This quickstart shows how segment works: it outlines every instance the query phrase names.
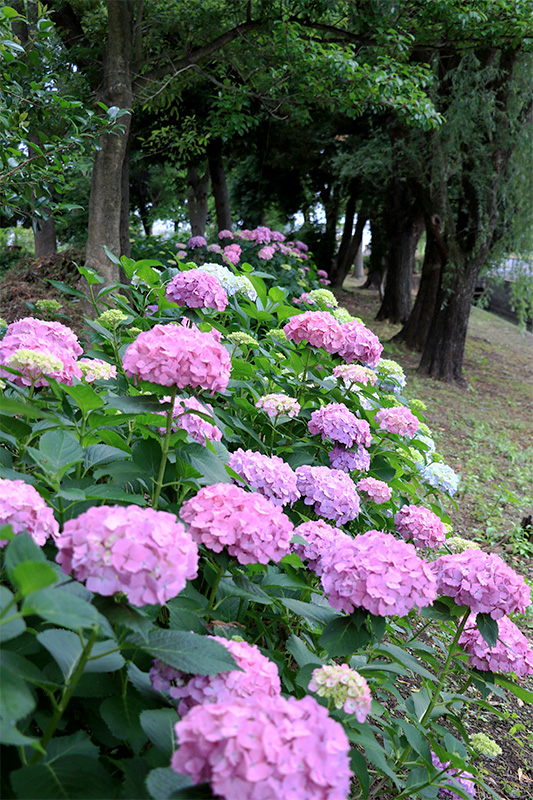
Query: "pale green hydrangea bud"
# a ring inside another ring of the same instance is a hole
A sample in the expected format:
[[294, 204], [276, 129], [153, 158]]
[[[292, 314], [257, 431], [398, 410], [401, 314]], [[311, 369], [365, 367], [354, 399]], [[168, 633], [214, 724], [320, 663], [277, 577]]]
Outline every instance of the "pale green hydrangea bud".
[[6, 383], [2, 380], [0, 378], [0, 390], [4, 390], [6, 386]]
[[8, 324], [6, 320], [2, 318], [0, 318], [0, 329], [7, 328], [8, 326]]
[[287, 271], [291, 271], [292, 268], [291, 265], [285, 263], [280, 265], [283, 270]]
[[102, 313], [97, 320], [102, 326], [109, 330], [113, 330], [127, 319], [127, 315], [117, 309], [109, 309]]
[[376, 367], [376, 372], [381, 375], [388, 376], [404, 376], [403, 370], [400, 364], [393, 360], [381, 358]]
[[341, 324], [346, 322], [357, 321], [361, 322], [361, 320], [351, 315], [347, 309], [343, 307], [340, 307], [335, 309], [332, 313], [334, 318]]
[[308, 303], [313, 304], [323, 305], [329, 308], [337, 308], [338, 304], [338, 301], [334, 294], [329, 290], [325, 289], [316, 289], [309, 292], [306, 299]]
[[250, 347], [255, 348], [259, 347], [259, 343], [256, 339], [245, 332], [241, 331], [237, 331], [235, 332], [231, 332], [226, 335], [226, 338], [233, 343], [239, 346], [246, 345]]
[[473, 748], [479, 752], [482, 755], [488, 756], [492, 758], [499, 756], [502, 752], [502, 748], [492, 739], [483, 733], [475, 733], [470, 738], [470, 742]]
[[320, 697], [331, 698], [336, 708], [344, 710], [348, 714], [353, 713], [359, 722], [363, 722], [371, 709], [371, 694], [366, 680], [356, 671], [352, 669], [346, 664], [336, 665], [325, 665], [314, 670], [309, 685], [309, 690], [317, 693]]
[[418, 430], [421, 433], [426, 435], [427, 436], [431, 437], [431, 431], [429, 427], [424, 422], [420, 422]]
[[287, 340], [286, 334], [285, 334], [284, 330], [280, 329], [273, 329], [269, 331], [268, 330], [268, 335], [274, 339], [282, 342], [286, 342]]
[[137, 327], [132, 327], [128, 329], [128, 334], [132, 336], [133, 337], [137, 337], [142, 331], [143, 330]]
[[403, 403], [396, 397], [392, 394], [385, 394], [381, 397], [385, 402], [389, 403], [394, 407], [402, 407]]
[[60, 359], [49, 352], [40, 351], [29, 349], [21, 348], [12, 353], [6, 360], [7, 365], [15, 369], [22, 371], [26, 370], [32, 374], [39, 373], [46, 375], [63, 370], [63, 363]]
[[459, 536], [454, 536], [446, 539], [446, 545], [455, 553], [461, 553], [467, 550], [472, 549], [480, 549], [480, 546], [476, 543], [472, 541]]
[[54, 313], [58, 311], [62, 308], [62, 304], [58, 301], [54, 299], [43, 299], [41, 300], [37, 300], [35, 304], [38, 309], [44, 313]]
[[415, 398], [410, 401], [410, 403], [412, 411], [416, 411], [423, 412], [427, 410], [427, 406], [424, 401]]

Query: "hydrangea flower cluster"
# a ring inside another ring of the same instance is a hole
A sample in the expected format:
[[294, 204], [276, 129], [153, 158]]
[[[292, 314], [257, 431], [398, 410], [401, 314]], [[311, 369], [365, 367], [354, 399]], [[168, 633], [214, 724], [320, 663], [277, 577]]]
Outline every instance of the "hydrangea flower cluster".
[[40, 299], [35, 302], [35, 306], [43, 313], [53, 313], [57, 312], [61, 310], [63, 306], [60, 302], [54, 299]]
[[473, 613], [487, 613], [497, 620], [516, 611], [523, 613], [531, 601], [530, 590], [524, 579], [515, 572], [496, 554], [489, 554], [477, 549], [470, 549], [463, 552], [439, 557], [432, 565], [436, 576], [438, 593], [452, 597], [458, 605], [468, 605]]
[[242, 248], [238, 244], [234, 243], [223, 248], [223, 257], [231, 264], [235, 265], [239, 263], [242, 252]]
[[271, 393], [264, 396], [257, 401], [256, 407], [265, 412], [271, 419], [275, 419], [281, 415], [285, 415], [292, 418], [298, 415], [301, 407], [296, 399], [281, 393]]
[[338, 470], [345, 472], [350, 472], [354, 471], [367, 472], [370, 467], [370, 453], [366, 448], [360, 445], [357, 450], [350, 450], [340, 446], [336, 445], [328, 454], [332, 468]]
[[341, 724], [331, 719], [326, 710], [310, 695], [302, 699], [259, 696], [248, 699], [195, 706], [175, 727], [179, 747], [172, 756], [171, 766], [176, 772], [190, 776], [194, 784], [209, 782], [215, 795], [224, 800], [296, 800], [344, 800], [348, 796], [351, 777], [349, 766], [349, 742]]
[[201, 489], [197, 494], [182, 505], [180, 514], [194, 540], [219, 553], [227, 546], [229, 554], [236, 557], [240, 564], [257, 563], [267, 564], [269, 560], [278, 561], [289, 552], [291, 539], [293, 534], [293, 524], [280, 508], [258, 492], [251, 493], [233, 484], [219, 483]]
[[244, 698], [261, 694], [271, 697], [280, 696], [281, 688], [277, 666], [260, 652], [259, 648], [244, 641], [229, 640], [219, 636], [208, 636], [229, 650], [239, 668], [214, 675], [189, 675], [173, 668], [156, 659], [150, 671], [150, 679], [154, 688], [159, 691], [167, 691], [173, 699], [179, 699], [178, 710], [179, 715], [183, 716], [193, 707], [200, 704], [230, 701], [239, 698]]
[[347, 309], [343, 307], [338, 308], [333, 310], [332, 314], [335, 320], [341, 324], [357, 320], [351, 315]]
[[[317, 289], [304, 293], [294, 300], [294, 302], [303, 303], [314, 306], [317, 305], [324, 310], [337, 308], [338, 304], [338, 301], [334, 294], [329, 290], [325, 289]], [[320, 269], [318, 272], [322, 272]]]
[[64, 384], [71, 385], [74, 377], [80, 379], [81, 372], [77, 363], [78, 356], [83, 352], [77, 337], [71, 329], [61, 323], [41, 320], [28, 317], [8, 325], [4, 336], [0, 343], [0, 365], [5, 365], [18, 370], [24, 374], [18, 376], [1, 369], [0, 374], [17, 385], [29, 385], [33, 384], [37, 387], [48, 385], [47, 375]]
[[151, 330], [143, 332], [128, 346], [123, 361], [123, 366], [127, 375], [144, 379], [165, 386], [189, 387], [206, 389], [212, 392], [225, 390], [229, 381], [231, 369], [231, 361], [228, 353], [212, 332], [203, 332], [193, 325], [157, 324]]
[[453, 536], [446, 539], [446, 544], [454, 553], [458, 553], [463, 552], [469, 549], [481, 549], [479, 544], [471, 540], [469, 540], [459, 536]]
[[361, 445], [369, 447], [372, 441], [369, 423], [365, 420], [360, 419], [353, 414], [344, 403], [330, 403], [314, 411], [308, 424], [308, 429], [311, 434], [321, 434], [322, 440], [329, 438], [348, 447], [355, 445]]
[[381, 358], [375, 369], [379, 379], [379, 386], [382, 391], [389, 392], [396, 394], [400, 393], [406, 384], [406, 377], [402, 368], [396, 361]]
[[452, 496], [457, 492], [460, 480], [460, 476], [449, 466], [441, 462], [434, 461], [421, 467], [420, 472], [421, 478], [429, 485], [445, 492]]
[[349, 390], [358, 390], [357, 384], [368, 385], [374, 386], [377, 380], [376, 373], [371, 369], [358, 364], [344, 364], [335, 367], [333, 371], [334, 377], [343, 381], [345, 387]]
[[284, 327], [285, 336], [297, 343], [304, 341], [315, 348], [323, 347], [328, 353], [333, 354], [337, 352], [343, 343], [343, 337], [340, 326], [328, 311], [308, 311], [290, 318]]
[[437, 547], [445, 542], [446, 538], [446, 531], [443, 522], [434, 512], [421, 506], [413, 505], [404, 505], [394, 516], [395, 528], [402, 537], [407, 540], [411, 540], [418, 547]]
[[174, 276], [166, 288], [166, 295], [167, 299], [180, 305], [192, 308], [210, 308], [222, 312], [226, 309], [228, 299], [227, 294], [216, 277], [200, 269], [193, 269], [180, 272]]
[[347, 663], [336, 665], [325, 665], [314, 670], [308, 687], [310, 691], [316, 692], [320, 697], [332, 698], [336, 709], [343, 709], [345, 713], [355, 715], [358, 722], [363, 723], [371, 710], [371, 694], [367, 681], [356, 671], [350, 668]]
[[280, 506], [291, 504], [301, 497], [297, 487], [297, 477], [293, 469], [278, 456], [268, 456], [261, 453], [240, 448], [230, 455], [228, 466], [241, 476], [250, 487], [266, 497], [275, 505]]
[[402, 436], [411, 437], [415, 435], [419, 426], [419, 420], [410, 410], [403, 406], [379, 409], [375, 416], [375, 420], [379, 425], [379, 429]]
[[492, 739], [483, 733], [475, 733], [470, 736], [470, 743], [473, 748], [482, 755], [490, 757], [496, 757], [502, 754], [502, 748]]
[[270, 245], [266, 245], [257, 251], [257, 255], [259, 259], [266, 260], [271, 260], [275, 254], [276, 250], [275, 246]]
[[112, 331], [128, 319], [127, 315], [119, 309], [108, 309], [100, 314], [97, 320], [100, 325], [108, 330]]
[[415, 606], [421, 608], [432, 604], [436, 597], [436, 581], [430, 566], [417, 555], [414, 546], [397, 539], [391, 534], [372, 530], [347, 542], [343, 540], [335, 547], [323, 554], [321, 564], [322, 570], [321, 581], [330, 603], [335, 608], [350, 613], [356, 608], [361, 607], [378, 616], [396, 615], [405, 616]]
[[471, 615], [459, 639], [459, 643], [469, 655], [469, 664], [477, 669], [490, 671], [496, 673], [514, 673], [520, 677], [527, 676], [533, 674], [533, 651], [529, 646], [527, 638], [511, 620], [505, 616], [498, 620], [498, 640], [495, 646], [489, 647], [476, 626], [476, 615]]
[[219, 282], [229, 297], [239, 294], [245, 295], [252, 301], [257, 300], [257, 291], [247, 276], [243, 275], [236, 275], [226, 266], [210, 262], [202, 264], [199, 269], [216, 278]]
[[224, 230], [219, 231], [218, 236], [219, 239], [229, 239], [233, 240], [234, 236], [231, 230], [227, 229], [222, 229]]
[[268, 331], [268, 335], [274, 339], [280, 342], [286, 342], [287, 338], [284, 329], [272, 329]]
[[[176, 431], [180, 429], [185, 430], [194, 441], [205, 446], [206, 442], [206, 438], [211, 441], [220, 441], [222, 437], [222, 433], [216, 424], [211, 423], [194, 412], [198, 412], [209, 416], [213, 416], [213, 407], [209, 404], [202, 404], [193, 397], [187, 398], [176, 398], [172, 414], [173, 419], [172, 430]], [[167, 403], [171, 402], [170, 396], [166, 396], [161, 399], [162, 402]], [[165, 433], [165, 428], [158, 428], [161, 433]]]
[[76, 580], [85, 581], [88, 589], [105, 596], [123, 591], [132, 605], [163, 604], [183, 591], [187, 580], [197, 577], [198, 549], [191, 536], [173, 514], [145, 507], [131, 506], [104, 506], [92, 507], [78, 517], [67, 521], [61, 536], [56, 539], [58, 550], [56, 560], [66, 574], [73, 574]]
[[354, 483], [345, 472], [323, 466], [316, 466], [302, 465], [295, 470], [297, 476], [298, 488], [306, 505], [313, 505], [316, 514], [325, 518], [334, 520], [338, 526], [356, 518], [360, 512], [360, 502]]
[[111, 364], [100, 359], [95, 359], [83, 358], [78, 361], [78, 365], [86, 382], [91, 383], [97, 380], [108, 380], [116, 377], [117, 373], [117, 369], [115, 365]]
[[186, 244], [190, 248], [194, 248], [206, 246], [207, 244], [205, 237], [200, 235], [191, 237]]
[[[474, 799], [476, 794], [475, 783], [471, 780], [472, 776], [469, 772], [462, 772], [455, 768], [449, 769], [451, 761], [444, 763], [439, 760], [435, 753], [432, 752], [432, 763], [434, 767], [440, 771], [446, 769], [446, 774], [453, 778], [458, 784], [464, 792]], [[449, 788], [445, 786], [439, 787], [439, 797], [445, 800], [464, 800], [454, 789], [452, 785], [448, 784]], [[439, 780], [442, 780], [446, 777], [444, 776]]]
[[234, 331], [226, 334], [226, 339], [230, 341], [234, 344], [240, 346], [248, 346], [253, 348], [257, 348], [260, 346], [258, 340], [250, 335], [243, 331]]
[[[37, 545], [42, 546], [50, 536], [57, 537], [59, 533], [59, 526], [54, 517], [52, 509], [48, 506], [35, 488], [22, 480], [0, 479], [0, 526], [10, 525], [15, 536], [23, 531], [28, 532]], [[9, 541], [0, 539], [0, 548], [4, 547]]]
[[391, 499], [392, 491], [390, 487], [387, 483], [371, 477], [370, 477], [359, 480], [356, 485], [359, 491], [367, 494], [374, 503], [379, 504], [387, 502]]
[[321, 571], [320, 563], [323, 555], [331, 546], [336, 546], [339, 541], [345, 539], [349, 540], [352, 538], [322, 520], [304, 522], [294, 529], [294, 534], [300, 536], [306, 540], [307, 544], [297, 543], [293, 543], [292, 547], [293, 551], [304, 561], [308, 561], [308, 567], [320, 577]]
[[342, 342], [338, 350], [338, 354], [345, 362], [350, 363], [357, 361], [370, 367], [375, 367], [379, 362], [383, 348], [377, 336], [366, 327], [363, 323], [354, 320], [341, 325]]

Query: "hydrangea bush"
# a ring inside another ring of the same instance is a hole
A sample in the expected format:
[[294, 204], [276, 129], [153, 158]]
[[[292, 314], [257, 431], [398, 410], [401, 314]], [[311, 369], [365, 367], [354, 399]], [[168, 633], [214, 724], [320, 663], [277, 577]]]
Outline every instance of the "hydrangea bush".
[[166, 797], [327, 799], [474, 797], [478, 788], [492, 794], [462, 720], [466, 706], [509, 691], [528, 703], [533, 697], [520, 681], [533, 671], [533, 652], [515, 623], [532, 600], [526, 582], [499, 558], [454, 535], [443, 501], [456, 491], [459, 477], [438, 458], [421, 406], [404, 398], [405, 376], [396, 363], [385, 359], [378, 337], [336, 304], [304, 244], [262, 226], [252, 231], [223, 231], [215, 243], [198, 236], [179, 244], [168, 261], [117, 259], [132, 283], [101, 291], [101, 277], [84, 268], [97, 318], [87, 321], [83, 347], [69, 326], [27, 318], [7, 327], [1, 342], [0, 493], [1, 730], [6, 797], [61, 796], [72, 798]]

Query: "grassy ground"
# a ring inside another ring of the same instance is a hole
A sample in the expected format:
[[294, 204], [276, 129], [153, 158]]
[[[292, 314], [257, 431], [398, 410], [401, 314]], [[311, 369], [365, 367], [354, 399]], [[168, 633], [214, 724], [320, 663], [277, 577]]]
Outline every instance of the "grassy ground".
[[[401, 363], [407, 377], [406, 397], [422, 399], [427, 404], [426, 416], [437, 446], [447, 463], [461, 474], [461, 486], [456, 496], [457, 508], [450, 502], [449, 512], [454, 524], [454, 533], [477, 541], [486, 551], [498, 553], [529, 581], [533, 581], [533, 530], [527, 527], [527, 519], [533, 512], [533, 334], [519, 331], [515, 325], [477, 308], [472, 308], [464, 364], [464, 374], [469, 386], [466, 390], [417, 375], [419, 355], [393, 343], [387, 343], [400, 327], [374, 321], [379, 304], [378, 292], [359, 289], [357, 282], [348, 280], [337, 295], [340, 303], [362, 319], [380, 338], [385, 346], [385, 356]], [[497, 740], [503, 752], [499, 758], [483, 760], [487, 783], [505, 800], [533, 800], [533, 739], [531, 710], [511, 694], [505, 701], [493, 697], [494, 708], [502, 717], [496, 720], [493, 715], [465, 717], [465, 724], [471, 733], [484, 732]], [[530, 608], [530, 614], [516, 620], [533, 643], [533, 612]], [[521, 683], [533, 691], [533, 679]]]

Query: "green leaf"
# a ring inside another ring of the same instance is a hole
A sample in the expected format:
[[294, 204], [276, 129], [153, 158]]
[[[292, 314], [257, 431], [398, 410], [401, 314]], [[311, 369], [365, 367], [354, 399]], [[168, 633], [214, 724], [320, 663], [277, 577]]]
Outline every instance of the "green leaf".
[[161, 660], [170, 666], [187, 673], [209, 675], [239, 669], [229, 651], [217, 642], [200, 635], [183, 631], [156, 630], [149, 635], [147, 644], [139, 635], [132, 635], [129, 640], [153, 657]]
[[13, 583], [18, 589], [23, 597], [41, 589], [45, 588], [57, 582], [58, 578], [57, 573], [51, 565], [45, 562], [39, 561], [25, 561], [17, 565], [11, 572], [10, 576]]
[[100, 707], [100, 714], [108, 726], [112, 734], [129, 745], [134, 753], [138, 755], [148, 738], [140, 723], [140, 713], [146, 709], [144, 701], [140, 698], [130, 693], [129, 695], [111, 697], [104, 700]]
[[26, 615], [35, 614], [52, 623], [75, 631], [81, 628], [91, 628], [99, 625], [98, 613], [95, 607], [89, 603], [59, 588], [46, 588], [32, 593], [26, 598], [22, 607], [22, 612]]
[[330, 622], [324, 630], [319, 640], [319, 644], [324, 647], [331, 657], [343, 656], [350, 655], [366, 646], [369, 642], [371, 638], [366, 627], [358, 626], [351, 617], [338, 617]]
[[15, 619], [10, 618], [19, 612], [16, 603], [11, 604], [14, 599], [13, 593], [4, 586], [0, 586], [0, 643], [9, 641], [15, 638], [24, 632], [26, 628], [24, 620], [20, 617]]
[[41, 438], [39, 446], [40, 464], [43, 469], [50, 474], [63, 474], [68, 467], [83, 460], [83, 450], [78, 440], [74, 434], [70, 432], [62, 430], [56, 430], [54, 431], [46, 431]]
[[22, 532], [15, 537], [8, 545], [5, 552], [5, 566], [9, 576], [11, 578], [14, 570], [18, 565], [27, 561], [45, 563], [46, 559], [42, 549], [38, 546], [27, 532]]
[[90, 656], [85, 667], [84, 673], [98, 673], [113, 672], [122, 668], [125, 664], [125, 660], [117, 648], [117, 643], [114, 639], [98, 642], [93, 646]]
[[518, 685], [509, 679], [501, 675], [495, 675], [494, 680], [497, 685], [509, 691], [517, 697], [525, 702], [532, 704], [533, 702], [533, 692]]
[[476, 619], [476, 625], [481, 635], [489, 647], [492, 648], [497, 644], [499, 631], [497, 620], [494, 620], [488, 613], [478, 613]]
[[92, 741], [86, 732], [81, 730], [71, 735], [65, 736], [59, 736], [51, 740], [47, 746], [46, 750], [46, 754], [41, 763], [52, 763], [63, 757], [76, 755], [83, 756], [87, 758], [97, 759], [99, 755], [99, 749]]
[[80, 265], [76, 265], [79, 272], [87, 281], [90, 286], [104, 283], [104, 278], [98, 274], [98, 273], [91, 269]]
[[63, 674], [64, 678], [68, 681], [72, 676], [82, 653], [82, 648], [80, 640], [78, 636], [72, 632], [64, 630], [55, 629], [51, 629], [40, 633], [36, 637], [39, 642], [51, 655], [59, 666]]
[[350, 767], [357, 778], [364, 798], [368, 797], [370, 782], [370, 778], [365, 759], [360, 752], [352, 748], [350, 755]]
[[321, 628], [325, 627], [337, 619], [346, 619], [329, 606], [323, 606], [318, 604], [305, 602], [288, 598], [282, 598], [281, 601], [285, 607], [311, 622]]
[[101, 407], [104, 405], [104, 401], [93, 388], [86, 384], [81, 384], [70, 386], [62, 383], [62, 390], [69, 395], [73, 399], [84, 415], [86, 415], [91, 411]]
[[175, 792], [181, 789], [192, 786], [192, 780], [186, 776], [181, 775], [173, 771], [170, 767], [153, 769], [149, 774], [146, 780], [146, 785], [153, 800], [170, 800]]
[[21, 719], [31, 712], [35, 707], [35, 699], [31, 690], [23, 678], [19, 675], [13, 662], [9, 660], [9, 652], [7, 652], [8, 659], [4, 659], [4, 652], [2, 655], [2, 660], [0, 664], [0, 705], [2, 716], [7, 720], [14, 722]]
[[0, 719], [0, 744], [18, 746], [34, 746], [38, 744], [38, 739], [33, 737], [29, 737], [20, 732], [14, 725], [1, 718]]
[[372, 460], [369, 473], [374, 477], [387, 483], [391, 481], [395, 478], [397, 470], [389, 462], [386, 458], [380, 455], [376, 455]]
[[231, 483], [231, 479], [225, 468], [225, 462], [223, 458], [206, 447], [197, 443], [189, 443], [176, 450], [176, 454], [179, 459], [191, 465], [201, 476], [198, 480], [199, 485], [211, 485], [217, 483]]
[[113, 598], [103, 597], [99, 597], [94, 600], [100, 612], [114, 625], [117, 624], [125, 627], [136, 633], [140, 634], [146, 641], [149, 633], [154, 627], [152, 621], [139, 610], [124, 602], [117, 603]]
[[145, 783], [150, 767], [146, 758], [142, 757], [123, 759], [118, 764], [123, 772], [123, 776], [120, 797], [123, 800], [151, 800]]
[[104, 444], [95, 444], [87, 446], [84, 450], [84, 469], [88, 469], [99, 465], [111, 463], [118, 460], [125, 460], [125, 454], [122, 449]]
[[26, 766], [12, 773], [11, 778], [12, 785], [18, 800], [33, 800], [37, 797], [41, 800], [108, 800], [112, 796], [110, 775], [98, 760], [77, 754], [56, 759], [53, 763], [43, 763]]
[[420, 756], [427, 765], [431, 767], [432, 765], [431, 751], [428, 743], [424, 735], [413, 725], [408, 721], [404, 719], [396, 719], [395, 722], [399, 724], [405, 735], [408, 742], [416, 753]]
[[387, 643], [388, 644], [380, 644], [375, 650], [375, 654], [387, 655], [395, 661], [416, 674], [435, 682], [435, 675], [422, 666], [418, 660], [408, 653], [405, 649], [395, 645]]
[[322, 663], [319, 657], [311, 651], [301, 638], [293, 634], [291, 634], [288, 639], [286, 645], [287, 650], [293, 657], [299, 666], [303, 667], [309, 664], [316, 666], [321, 666]]
[[170, 407], [170, 403], [162, 403], [157, 396], [151, 395], [125, 396], [121, 397], [110, 394], [105, 396], [105, 404], [106, 408], [116, 409], [128, 414], [134, 414], [146, 412], [159, 412], [168, 410]]
[[147, 477], [157, 478], [161, 461], [162, 451], [160, 443], [153, 439], [137, 441], [132, 449], [132, 457], [134, 462], [138, 465], [143, 468]]
[[176, 738], [174, 730], [174, 725], [178, 722], [179, 718], [175, 709], [165, 708], [160, 709], [143, 711], [140, 716], [140, 722], [143, 729], [150, 740], [165, 756], [169, 761], [176, 746]]

